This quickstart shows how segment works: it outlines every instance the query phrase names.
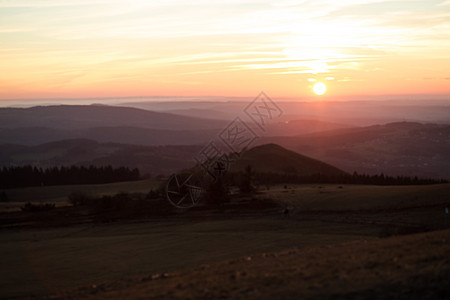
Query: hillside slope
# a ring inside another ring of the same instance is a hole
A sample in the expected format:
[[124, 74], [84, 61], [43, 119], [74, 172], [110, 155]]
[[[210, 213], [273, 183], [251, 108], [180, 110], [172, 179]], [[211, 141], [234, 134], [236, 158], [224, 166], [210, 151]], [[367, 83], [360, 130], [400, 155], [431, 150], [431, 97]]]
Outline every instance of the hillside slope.
[[6, 128], [0, 128], [0, 144], [36, 145], [64, 140], [71, 139], [90, 139], [99, 142], [104, 142], [128, 144], [153, 146], [174, 145], [194, 145], [203, 144], [210, 140], [217, 132], [217, 129], [207, 129], [185, 130], [182, 128], [179, 130], [155, 129], [139, 127], [120, 126], [118, 127], [99, 127], [75, 129], [62, 129], [42, 127]]
[[[210, 111], [206, 110], [201, 111], [196, 115], [179, 115], [171, 113], [150, 111], [136, 108], [92, 105], [62, 105], [58, 106], [45, 106], [26, 108], [0, 108], [0, 144], [9, 144], [34, 145], [68, 139], [91, 139], [101, 142], [108, 142], [147, 145], [190, 145], [207, 143], [212, 137], [220, 132], [234, 117], [225, 120], [211, 119]], [[295, 120], [287, 122], [276, 122], [267, 125], [266, 133], [270, 135], [289, 136], [347, 127], [349, 127], [345, 125], [315, 120]], [[254, 123], [248, 125], [255, 127]]]
[[[273, 143], [334, 166], [348, 173], [356, 172], [360, 173], [410, 176], [450, 179], [450, 125], [412, 123], [408, 122], [400, 122], [366, 127], [342, 129], [295, 136], [260, 137], [254, 144], [259, 145]], [[121, 164], [132, 167], [147, 165], [146, 170], [153, 173], [148, 161], [157, 162], [160, 170], [164, 169], [174, 171], [189, 167], [194, 164], [194, 158], [201, 149], [201, 146], [171, 146], [172, 151], [179, 151], [184, 160], [178, 160], [179, 168], [172, 164], [167, 168], [165, 153], [146, 149], [142, 146], [117, 146], [117, 142], [144, 145], [167, 144], [178, 145], [200, 145], [214, 135], [215, 129], [209, 129], [189, 131], [181, 130], [163, 130], [123, 127], [104, 127], [98, 128], [71, 130], [54, 130], [54, 137], [63, 138], [68, 131], [73, 132], [78, 140], [77, 133], [82, 132], [90, 139], [116, 143], [113, 149], [121, 148], [119, 152], [111, 150], [111, 146], [106, 146], [109, 152], [105, 153], [101, 150], [82, 148], [90, 155], [84, 160], [77, 159], [80, 155], [78, 150], [74, 149], [70, 155], [60, 154], [58, 149], [53, 149], [52, 144], [42, 148], [27, 147], [15, 145], [0, 145], [0, 164], [5, 165], [16, 164], [39, 163], [44, 165], [78, 163], [90, 163], [95, 159], [95, 163]], [[296, 172], [306, 168], [297, 168], [294, 161], [282, 159], [275, 160], [270, 157], [272, 150], [267, 150], [259, 162], [253, 162], [244, 155], [241, 168], [251, 163], [254, 167], [270, 169], [275, 172]], [[0, 144], [3, 132], [19, 140], [29, 136], [25, 129], [0, 129]], [[37, 128], [35, 132], [43, 139], [47, 139], [47, 132]], [[292, 153], [284, 157], [289, 158]]]
[[42, 106], [27, 108], [0, 108], [0, 128], [45, 127], [59, 129], [74, 129], [98, 127], [117, 127], [121, 126], [177, 130], [187, 130], [221, 128], [225, 126], [227, 122], [215, 120], [204, 119], [150, 111], [127, 107], [102, 106], [92, 105], [88, 106], [82, 105], [63, 105], [59, 106]]
[[39, 167], [48, 167], [66, 165], [83, 165], [87, 166], [91, 165], [98, 166], [111, 165], [114, 167], [127, 166], [131, 168], [139, 168], [143, 175], [148, 174], [155, 175], [172, 173], [184, 168], [190, 167], [195, 163], [194, 159], [194, 155], [200, 151], [201, 146], [146, 146], [130, 145], [114, 143], [100, 143], [92, 140], [84, 139], [74, 139], [48, 143], [35, 146], [0, 145], [0, 165], [6, 166], [13, 165], [25, 165], [30, 164]]
[[265, 144], [250, 149], [241, 154], [241, 156], [232, 167], [232, 171], [244, 171], [245, 168], [250, 165], [256, 172], [275, 173], [295, 173], [306, 176], [321, 173], [319, 174], [329, 175], [331, 176], [344, 174], [344, 172], [335, 167], [320, 161], [286, 149], [276, 144]]
[[264, 137], [258, 140], [257, 143], [275, 143], [284, 147], [334, 165], [348, 172], [356, 171], [360, 173], [378, 174], [383, 173], [391, 175], [402, 175], [441, 178], [450, 179], [450, 125], [413, 123], [409, 122], [400, 122], [357, 128], [343, 129], [291, 137]]

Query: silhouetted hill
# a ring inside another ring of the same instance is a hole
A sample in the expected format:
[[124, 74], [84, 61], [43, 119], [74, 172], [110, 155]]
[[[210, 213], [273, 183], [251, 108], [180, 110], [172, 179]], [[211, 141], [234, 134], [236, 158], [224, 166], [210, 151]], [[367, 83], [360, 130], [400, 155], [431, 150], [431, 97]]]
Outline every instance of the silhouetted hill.
[[126, 166], [132, 168], [139, 168], [142, 175], [149, 174], [154, 176], [160, 174], [169, 174], [185, 168], [191, 167], [195, 162], [193, 158], [200, 150], [201, 146], [159, 146], [155, 147], [131, 145], [112, 143], [100, 143], [92, 140], [82, 139], [75, 139], [48, 143], [35, 146], [5, 145], [0, 145], [0, 165], [6, 166], [29, 165], [40, 167], [47, 167], [68, 165], [101, 166], [110, 165], [114, 167]]
[[[184, 125], [177, 129], [157, 129], [141, 127], [125, 126], [106, 126], [87, 128], [59, 128], [55, 122], [52, 127], [30, 127], [8, 128], [0, 128], [0, 144], [11, 144], [34, 145], [55, 141], [69, 139], [91, 139], [100, 142], [107, 142], [154, 146], [159, 145], [193, 145], [204, 144], [213, 138], [222, 129], [213, 127], [206, 129], [186, 129]], [[283, 136], [290, 136], [316, 132], [333, 129], [349, 127], [345, 125], [314, 120], [295, 120], [288, 122], [283, 122], [270, 124], [266, 126], [266, 135]]]
[[232, 171], [244, 171], [246, 167], [250, 165], [254, 171], [265, 173], [288, 173], [297, 174], [302, 176], [306, 176], [320, 173], [320, 174], [333, 176], [345, 174], [344, 172], [335, 167], [320, 161], [286, 149], [276, 144], [265, 144], [248, 150], [241, 154], [241, 156], [232, 167]]
[[265, 136], [295, 136], [305, 134], [327, 131], [338, 129], [349, 128], [354, 127], [349, 125], [338, 123], [321, 121], [319, 120], [304, 119], [300, 120], [292, 120], [281, 122], [275, 122], [267, 125], [265, 129]]
[[222, 111], [218, 110], [195, 108], [189, 108], [187, 109], [173, 109], [165, 111], [164, 112], [180, 115], [200, 118], [204, 118], [220, 120], [228, 120], [232, 118], [233, 118], [233, 116]]
[[218, 129], [180, 130], [174, 130], [152, 129], [148, 128], [120, 126], [121, 127], [98, 127], [82, 129], [60, 129], [40, 127], [12, 128], [0, 128], [0, 144], [12, 144], [35, 145], [68, 139], [91, 139], [100, 142], [106, 142], [153, 146], [162, 145], [196, 145], [206, 143], [217, 133]]
[[64, 105], [60, 106], [41, 106], [29, 108], [0, 108], [0, 128], [44, 127], [58, 129], [83, 129], [95, 127], [118, 127], [122, 126], [172, 130], [193, 130], [202, 129], [221, 128], [227, 124], [223, 121], [211, 120], [150, 111], [127, 107], [102, 106], [94, 105], [87, 106], [79, 105]]
[[[213, 110], [201, 109], [190, 109], [196, 117], [157, 112], [134, 108], [97, 105], [84, 106], [80, 105], [67, 105], [63, 106], [45, 106], [26, 108], [0, 108], [0, 144], [11, 144], [34, 145], [68, 139], [90, 139], [102, 142], [107, 142], [146, 145], [192, 145], [205, 143], [224, 128], [232, 118], [226, 121], [222, 120], [214, 120]], [[293, 120], [284, 122], [275, 122], [266, 126], [266, 135], [289, 136], [347, 127], [346, 125], [315, 120]], [[248, 125], [255, 127], [254, 123]]]
[[[115, 167], [125, 166], [131, 168], [139, 168], [142, 174], [148, 173], [154, 175], [167, 174], [191, 167], [196, 164], [194, 159], [201, 149], [201, 146], [160, 146], [156, 147], [129, 145], [112, 143], [101, 143], [86, 139], [75, 139], [48, 143], [36, 146], [0, 145], [0, 165], [31, 165], [41, 167], [46, 167], [68, 165], [91, 165], [98, 166], [111, 165]], [[293, 173], [304, 176], [320, 173], [326, 175], [338, 175], [344, 172], [330, 165], [283, 148], [273, 143], [252, 148], [241, 154], [240, 158], [231, 166], [233, 171], [243, 171], [249, 164], [256, 172], [267, 173]]]
[[259, 139], [257, 143], [275, 143], [287, 148], [329, 163], [349, 172], [355, 171], [372, 174], [378, 174], [383, 172], [390, 175], [402, 175], [450, 179], [450, 125], [430, 124], [425, 124], [410, 122], [398, 122], [384, 125], [378, 125], [358, 128], [342, 129], [303, 135], [295, 137], [266, 137]]
[[[324, 162], [350, 173], [355, 171], [359, 173], [412, 176], [450, 179], [450, 125], [425, 124], [405, 122], [357, 128], [342, 129], [288, 137], [261, 137], [254, 142], [261, 145], [273, 143], [301, 154]], [[200, 152], [202, 145], [211, 137], [201, 132], [209, 132], [212, 136], [216, 130], [184, 131], [161, 131], [150, 129], [122, 127], [124, 128], [97, 128], [81, 130], [88, 134], [83, 136], [91, 137], [91, 142], [85, 139], [33, 146], [7, 145], [0, 145], [0, 165], [19, 165], [30, 164], [42, 166], [77, 164], [86, 164], [136, 167], [140, 168], [142, 174], [149, 173], [153, 174], [168, 173], [190, 167], [195, 164], [194, 157]], [[243, 153], [243, 167], [250, 162], [254, 166], [283, 172], [287, 170], [291, 172], [309, 169], [297, 167], [289, 155], [276, 160], [276, 151], [266, 149], [258, 162], [254, 162]], [[144, 143], [161, 143], [199, 144], [197, 146], [145, 146]], [[10, 131], [20, 138], [19, 129]], [[66, 135], [55, 132], [60, 139]], [[124, 143], [110, 143], [110, 141], [121, 141]], [[93, 142], [94, 138], [103, 142]]]

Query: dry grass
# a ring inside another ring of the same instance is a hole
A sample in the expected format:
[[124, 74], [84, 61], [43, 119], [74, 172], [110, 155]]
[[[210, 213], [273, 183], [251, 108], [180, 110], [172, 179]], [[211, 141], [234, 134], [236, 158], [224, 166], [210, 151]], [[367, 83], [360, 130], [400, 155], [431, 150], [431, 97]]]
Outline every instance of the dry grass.
[[126, 182], [106, 184], [90, 185], [79, 185], [57, 186], [31, 187], [27, 188], [13, 189], [5, 190], [8, 198], [9, 202], [0, 203], [0, 212], [8, 212], [19, 211], [21, 206], [28, 202], [35, 203], [55, 203], [57, 207], [66, 206], [68, 205], [67, 198], [72, 192], [82, 191], [87, 194], [92, 195], [112, 195], [120, 192], [139, 193], [148, 193], [152, 189], [158, 188], [160, 184], [159, 180], [154, 179], [131, 182]]
[[[445, 273], [433, 273], [426, 263], [432, 268], [449, 262], [440, 256], [441, 248], [448, 251], [448, 243], [439, 243], [439, 238], [449, 241], [448, 234], [427, 241], [429, 235], [421, 235], [414, 247], [414, 236], [377, 240], [384, 230], [394, 228], [388, 235], [435, 229], [443, 226], [443, 209], [439, 206], [446, 203], [450, 185], [397, 187], [355, 186], [320, 186], [303, 185], [287, 189], [282, 186], [274, 187], [257, 197], [271, 197], [293, 207], [292, 215], [285, 219], [280, 210], [279, 215], [260, 213], [237, 215], [220, 212], [189, 212], [156, 221], [146, 220], [98, 225], [92, 224], [53, 228], [4, 230], [0, 231], [0, 255], [3, 259], [0, 271], [0, 298], [21, 297], [33, 295], [46, 295], [69, 289], [76, 294], [72, 288], [96, 285], [102, 282], [111, 282], [110, 288], [123, 287], [119, 278], [138, 278], [137, 281], [148, 280], [151, 274], [174, 272], [174, 281], [170, 278], [140, 286], [138, 290], [121, 290], [112, 295], [104, 294], [99, 295], [127, 298], [128, 294], [136, 298], [161, 297], [171, 291], [170, 298], [203, 298], [224, 296], [231, 298], [272, 298], [277, 295], [296, 298], [291, 295], [310, 297], [325, 295], [327, 286], [338, 296], [352, 294], [370, 296], [366, 291], [386, 285], [387, 293], [392, 290], [388, 285], [405, 280], [430, 280]], [[399, 259], [413, 255], [400, 266], [403, 273], [395, 273], [396, 264], [389, 264], [395, 257]], [[287, 258], [280, 260], [264, 257], [262, 253], [280, 252], [287, 249], [295, 249], [274, 255]], [[252, 256], [251, 264], [243, 260], [222, 261]], [[81, 289], [89, 294], [99, 289]], [[255, 262], [255, 269], [246, 269]], [[206, 264], [205, 271], [197, 266]], [[415, 230], [402, 232], [406, 228]], [[341, 284], [348, 289], [340, 289]]]
[[450, 184], [446, 184], [407, 186], [386, 186], [364, 185], [310, 184], [297, 185], [288, 185], [286, 190], [283, 185], [279, 185], [272, 187], [268, 190], [264, 190], [264, 194], [285, 204], [292, 206], [298, 211], [323, 211], [327, 210], [340, 211], [378, 209], [394, 209], [407, 207], [450, 203], [448, 196], [450, 189]]
[[384, 239], [356, 241], [304, 249], [295, 248], [279, 252], [262, 254], [205, 265], [192, 269], [170, 273], [156, 274], [130, 280], [108, 282], [77, 290], [58, 294], [60, 298], [120, 299], [307, 299], [448, 299], [450, 292], [448, 281], [450, 274], [450, 230]]
[[85, 285], [96, 282], [130, 276], [172, 271], [245, 255], [271, 251], [276, 251], [292, 247], [302, 248], [320, 244], [326, 244], [357, 239], [362, 236], [369, 238], [377, 237], [379, 229], [372, 227], [358, 227], [348, 224], [337, 225], [330, 228], [328, 224], [320, 222], [299, 222], [295, 220], [285, 220], [279, 217], [208, 221], [154, 222], [71, 227], [67, 228], [25, 230], [18, 232], [3, 232], [0, 236], [0, 255], [5, 259], [0, 270], [0, 289], [2, 297], [23, 296], [33, 294], [49, 294], [56, 290]]

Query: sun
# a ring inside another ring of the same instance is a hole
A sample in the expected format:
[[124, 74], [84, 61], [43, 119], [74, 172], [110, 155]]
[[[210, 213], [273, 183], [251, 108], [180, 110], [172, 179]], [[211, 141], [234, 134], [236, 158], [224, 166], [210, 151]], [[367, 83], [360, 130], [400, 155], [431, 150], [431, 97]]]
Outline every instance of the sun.
[[321, 82], [318, 82], [314, 84], [313, 89], [314, 93], [318, 95], [322, 95], [326, 92], [326, 88], [327, 89], [325, 84]]

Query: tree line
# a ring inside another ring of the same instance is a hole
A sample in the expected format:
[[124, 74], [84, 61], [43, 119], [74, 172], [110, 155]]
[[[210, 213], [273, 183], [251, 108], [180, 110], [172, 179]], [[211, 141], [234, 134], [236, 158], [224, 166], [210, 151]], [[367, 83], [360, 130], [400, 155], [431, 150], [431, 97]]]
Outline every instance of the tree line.
[[[305, 176], [300, 174], [278, 173], [265, 173], [253, 172], [251, 176], [256, 183], [264, 185], [271, 184], [289, 183], [308, 184], [312, 183], [333, 184], [356, 184], [379, 185], [421, 185], [447, 183], [450, 181], [443, 179], [421, 178], [416, 176], [412, 177], [408, 176], [387, 176], [382, 173], [373, 175], [364, 174], [360, 174], [356, 172], [352, 174], [343, 174], [337, 175], [321, 174], [319, 173]], [[250, 175], [244, 173], [231, 174], [231, 182], [235, 183], [241, 181]]]
[[133, 169], [125, 167], [113, 168], [111, 165], [98, 167], [92, 165], [88, 167], [82, 166], [69, 166], [53, 167], [44, 169], [27, 165], [29, 166], [22, 166], [6, 167], [0, 168], [0, 188], [14, 188], [38, 186], [65, 185], [92, 184], [101, 184], [124, 181], [132, 181], [140, 179], [140, 173], [137, 168]]

